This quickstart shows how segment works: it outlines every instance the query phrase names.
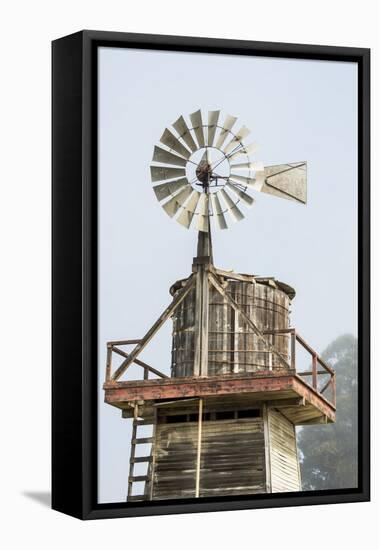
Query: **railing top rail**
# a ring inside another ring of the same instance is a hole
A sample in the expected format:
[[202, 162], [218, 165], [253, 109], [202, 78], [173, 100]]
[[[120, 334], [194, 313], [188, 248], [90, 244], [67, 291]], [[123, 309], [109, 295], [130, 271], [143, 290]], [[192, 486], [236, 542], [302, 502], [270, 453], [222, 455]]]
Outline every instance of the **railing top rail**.
[[129, 340], [121, 340], [111, 341], [107, 342], [107, 347], [111, 347], [119, 345], [127, 345], [139, 343], [142, 340], [140, 339], [131, 339]]

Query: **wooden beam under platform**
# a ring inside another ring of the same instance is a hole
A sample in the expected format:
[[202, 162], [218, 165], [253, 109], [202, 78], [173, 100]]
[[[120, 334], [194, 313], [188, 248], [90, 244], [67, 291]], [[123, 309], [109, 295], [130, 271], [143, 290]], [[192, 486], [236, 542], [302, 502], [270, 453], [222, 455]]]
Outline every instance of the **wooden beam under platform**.
[[147, 410], [155, 404], [165, 403], [169, 400], [181, 400], [191, 398], [221, 399], [232, 398], [237, 402], [241, 399], [247, 399], [250, 403], [266, 402], [268, 406], [277, 407], [292, 423], [296, 425], [335, 421], [335, 408], [327, 399], [308, 384], [299, 376], [284, 370], [278, 371], [262, 371], [253, 373], [231, 374], [208, 377], [192, 377], [157, 379], [134, 381], [109, 382], [104, 384], [105, 396], [105, 402], [124, 410], [132, 410], [134, 403], [145, 404]]

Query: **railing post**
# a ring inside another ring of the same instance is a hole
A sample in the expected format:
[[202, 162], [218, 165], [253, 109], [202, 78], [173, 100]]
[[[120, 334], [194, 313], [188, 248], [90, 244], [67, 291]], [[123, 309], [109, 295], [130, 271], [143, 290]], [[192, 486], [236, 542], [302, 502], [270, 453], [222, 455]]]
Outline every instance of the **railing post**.
[[317, 355], [313, 354], [312, 357], [312, 383], [313, 387], [317, 392]]
[[112, 353], [112, 346], [111, 344], [107, 344], [107, 350], [106, 369], [106, 380], [108, 383], [111, 379], [111, 373]]
[[332, 376], [332, 402], [335, 407], [336, 405], [336, 385], [335, 374], [334, 374], [330, 376]]
[[296, 334], [294, 329], [291, 333], [291, 368], [294, 370], [296, 370]]
[[149, 376], [149, 371], [145, 366], [144, 371], [144, 380], [147, 380]]

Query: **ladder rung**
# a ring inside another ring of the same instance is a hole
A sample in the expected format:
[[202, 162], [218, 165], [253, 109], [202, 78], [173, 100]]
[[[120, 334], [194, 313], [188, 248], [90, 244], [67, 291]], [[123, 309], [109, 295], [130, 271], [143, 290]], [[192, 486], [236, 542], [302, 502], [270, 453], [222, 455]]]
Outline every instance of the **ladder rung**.
[[136, 438], [132, 439], [132, 444], [143, 444], [152, 443], [153, 441], [153, 437], [144, 437], [140, 438]]
[[134, 420], [134, 424], [139, 426], [140, 425], [152, 425], [153, 423], [153, 421], [149, 420]]
[[138, 476], [138, 475], [136, 476], [129, 476], [129, 480], [128, 478], [129, 483], [137, 482], [148, 481], [150, 479], [148, 475], [142, 475]]
[[142, 456], [140, 457], [135, 457], [130, 459], [130, 462], [133, 463], [150, 462], [152, 462], [152, 457], [150, 456]]
[[147, 500], [147, 496], [145, 495], [130, 495], [129, 497], [128, 495], [127, 501], [143, 501]]

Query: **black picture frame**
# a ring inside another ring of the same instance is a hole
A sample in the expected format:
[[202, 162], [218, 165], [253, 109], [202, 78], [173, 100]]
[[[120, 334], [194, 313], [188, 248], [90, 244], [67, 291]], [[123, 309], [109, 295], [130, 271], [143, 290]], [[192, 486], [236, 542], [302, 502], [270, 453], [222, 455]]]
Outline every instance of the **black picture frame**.
[[[293, 44], [95, 31], [85, 30], [52, 42], [52, 112], [53, 248], [53, 287], [52, 424], [52, 509], [83, 519], [91, 519], [179, 513], [369, 501], [370, 495], [370, 206], [370, 49]], [[359, 378], [359, 485], [357, 489], [314, 491], [295, 493], [195, 499], [138, 503], [97, 504], [97, 204], [97, 50], [100, 46], [274, 57], [316, 60], [352, 61], [358, 64], [358, 193], [358, 307], [359, 327], [358, 334]]]

